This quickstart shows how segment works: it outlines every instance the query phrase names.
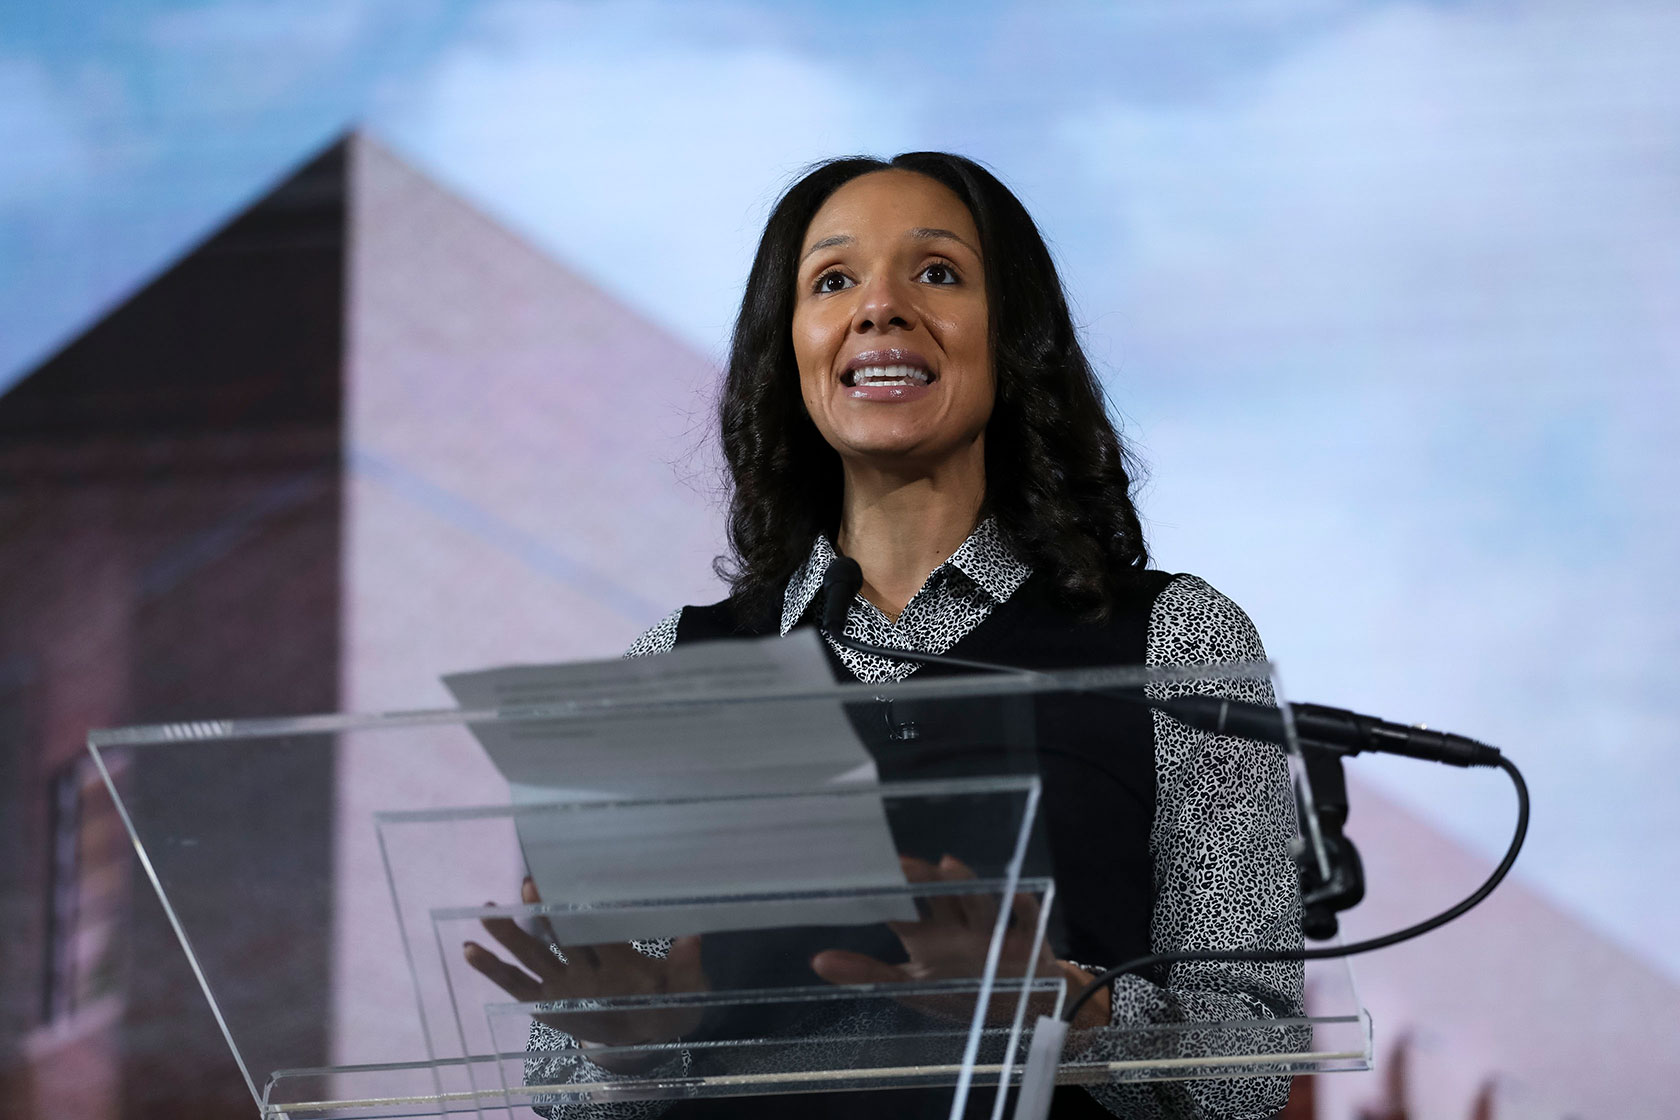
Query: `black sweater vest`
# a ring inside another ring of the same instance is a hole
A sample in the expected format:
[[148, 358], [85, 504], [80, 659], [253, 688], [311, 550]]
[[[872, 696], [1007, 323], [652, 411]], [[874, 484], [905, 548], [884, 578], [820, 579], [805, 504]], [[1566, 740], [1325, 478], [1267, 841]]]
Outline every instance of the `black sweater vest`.
[[[1043, 694], [1032, 698], [880, 704], [875, 715], [852, 718], [885, 780], [1035, 770], [1043, 779], [1038, 832], [1028, 871], [1053, 874], [1059, 891], [1049, 937], [1056, 956], [1094, 967], [1106, 966], [1149, 953], [1154, 878], [1149, 843], [1157, 803], [1152, 715], [1143, 706], [1087, 694]], [[951, 656], [1043, 670], [1144, 663], [1150, 613], [1157, 596], [1173, 576], [1146, 570], [1133, 575], [1105, 623], [1082, 623], [1055, 602], [1047, 580], [1035, 573], [984, 621], [947, 651]], [[937, 1102], [950, 1093], [836, 1093], [778, 1099], [808, 1116], [940, 1115]], [[707, 606], [683, 608], [676, 643], [778, 634], [780, 609], [742, 611], [727, 600]], [[756, 1117], [772, 1101], [736, 1099], [681, 1105], [668, 1115]], [[1064, 1089], [1056, 1093], [1054, 1117], [1108, 1116], [1086, 1093]], [[901, 851], [915, 849], [914, 828], [893, 823]], [[856, 680], [825, 643], [837, 681]], [[961, 671], [928, 664], [917, 675], [943, 675]], [[981, 1091], [971, 1107], [992, 1096]], [[772, 1105], [763, 1115], [782, 1114]], [[1030, 743], [1030, 758], [1018, 748]]]

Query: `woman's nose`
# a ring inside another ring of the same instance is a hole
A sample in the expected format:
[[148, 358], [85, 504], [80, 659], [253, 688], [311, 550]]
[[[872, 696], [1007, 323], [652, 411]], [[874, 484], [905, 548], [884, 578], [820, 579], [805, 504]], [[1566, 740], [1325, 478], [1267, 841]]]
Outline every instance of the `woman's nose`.
[[862, 285], [859, 302], [854, 313], [854, 330], [863, 333], [894, 327], [909, 330], [914, 324], [914, 312], [908, 295], [901, 286], [889, 278], [874, 278]]

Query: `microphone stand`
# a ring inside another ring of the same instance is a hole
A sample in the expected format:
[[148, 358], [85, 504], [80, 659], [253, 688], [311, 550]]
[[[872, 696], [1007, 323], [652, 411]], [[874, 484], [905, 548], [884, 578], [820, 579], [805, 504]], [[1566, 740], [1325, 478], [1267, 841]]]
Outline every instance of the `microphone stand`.
[[1302, 930], [1306, 938], [1322, 941], [1334, 937], [1338, 931], [1338, 914], [1357, 905], [1365, 895], [1365, 883], [1361, 858], [1353, 842], [1343, 832], [1350, 811], [1342, 762], [1348, 750], [1320, 742], [1303, 740], [1298, 743], [1312, 797], [1317, 826], [1330, 871], [1327, 877], [1306, 838], [1314, 834], [1301, 798], [1296, 799], [1300, 824], [1297, 836], [1291, 842], [1291, 854], [1296, 863], [1301, 886]]

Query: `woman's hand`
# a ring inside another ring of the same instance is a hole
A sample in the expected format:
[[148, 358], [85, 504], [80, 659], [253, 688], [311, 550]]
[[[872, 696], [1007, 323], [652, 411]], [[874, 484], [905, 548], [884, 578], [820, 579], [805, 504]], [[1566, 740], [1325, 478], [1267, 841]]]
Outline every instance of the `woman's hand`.
[[[986, 957], [998, 916], [998, 902], [987, 893], [979, 891], [967, 894], [934, 895], [922, 899], [928, 916], [918, 921], [887, 923], [906, 949], [909, 961], [892, 965], [861, 953], [827, 949], [812, 958], [812, 969], [822, 978], [836, 984], [899, 983], [978, 978], [984, 971]], [[1066, 975], [1074, 991], [1092, 979], [1089, 973], [1056, 958], [1046, 942], [1041, 942], [1034, 957], [1033, 944], [1039, 924], [1040, 908], [1033, 896], [1022, 893], [1012, 901], [1012, 918], [1006, 929], [996, 975], [1000, 977], [1023, 977], [1030, 969], [1035, 977]], [[900, 857], [907, 878], [913, 883], [956, 882], [976, 879], [972, 869], [948, 854], [937, 865], [914, 857]], [[1096, 1026], [1108, 1022], [1110, 1008], [1103, 992], [1082, 1007], [1076, 1027]], [[917, 1000], [914, 1004], [939, 1015], [958, 1009], [944, 1001]], [[1005, 1008], [1001, 999], [994, 1011], [1004, 1019], [1013, 1015], [1013, 1006]]]
[[[549, 941], [531, 935], [510, 918], [483, 919], [482, 928], [519, 963], [510, 964], [474, 941], [463, 945], [466, 962], [520, 1002], [566, 1001], [707, 991], [708, 984], [701, 967], [700, 940], [697, 936], [677, 938], [664, 958], [650, 957], [625, 943], [559, 947], [564, 960], [555, 953], [553, 932], [546, 917], [541, 919], [549, 934]], [[535, 1016], [538, 1020], [572, 1035], [587, 1045], [624, 1046], [671, 1041], [696, 1028], [702, 1014], [698, 1007], [571, 1011]], [[533, 881], [527, 877], [521, 886], [521, 900], [530, 905], [540, 901]]]

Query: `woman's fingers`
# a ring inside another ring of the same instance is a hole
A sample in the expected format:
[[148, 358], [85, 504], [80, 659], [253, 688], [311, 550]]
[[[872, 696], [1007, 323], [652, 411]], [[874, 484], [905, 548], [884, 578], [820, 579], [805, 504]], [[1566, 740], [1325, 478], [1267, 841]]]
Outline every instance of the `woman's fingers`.
[[474, 942], [466, 942], [463, 947], [466, 962], [520, 1002], [533, 1002], [540, 998], [542, 984], [517, 968], [503, 961], [488, 950]]
[[1040, 908], [1036, 899], [1027, 893], [1017, 893], [1011, 905], [1012, 923], [1010, 934], [1031, 941], [1037, 934], [1040, 917]]
[[[988, 892], [978, 889], [955, 896], [962, 920], [969, 928], [978, 932], [989, 932], [995, 925], [998, 913], [996, 899]], [[953, 856], [946, 854], [941, 859], [937, 869], [942, 880], [949, 882], [975, 881], [976, 875], [970, 867]]]
[[[1042, 910], [1038, 899], [1027, 893], [1017, 893], [1011, 905], [1012, 927], [1007, 934], [1006, 955], [1017, 961], [1023, 975], [1029, 966], [1027, 956], [1035, 939], [1039, 937]], [[1056, 958], [1047, 937], [1039, 940], [1036, 958], [1029, 965], [1035, 976], [1053, 976], [1056, 971]]]
[[[534, 881], [529, 875], [522, 880], [521, 889], [521, 901], [528, 905], [539, 905], [541, 900]], [[538, 918], [544, 932], [551, 943], [559, 943], [547, 914], [541, 914]]]
[[[518, 962], [540, 977], [549, 978], [563, 975], [567, 968], [544, 942], [521, 929], [512, 918], [483, 918], [480, 923], [486, 932], [513, 955]], [[568, 951], [567, 962], [574, 962], [575, 958]]]
[[938, 866], [941, 877], [949, 881], [955, 880], [976, 878], [974, 871], [965, 863], [956, 857], [947, 853], [942, 856]]
[[[960, 925], [965, 921], [960, 901], [951, 895], [934, 893], [917, 897], [918, 911], [925, 914], [923, 925], [945, 924], [950, 925]], [[910, 883], [942, 883], [945, 878], [939, 866], [915, 857], [901, 855], [901, 865]]]
[[823, 950], [811, 959], [811, 967], [822, 979], [835, 984], [897, 983], [908, 979], [901, 966], [891, 965], [860, 953], [844, 950]]

